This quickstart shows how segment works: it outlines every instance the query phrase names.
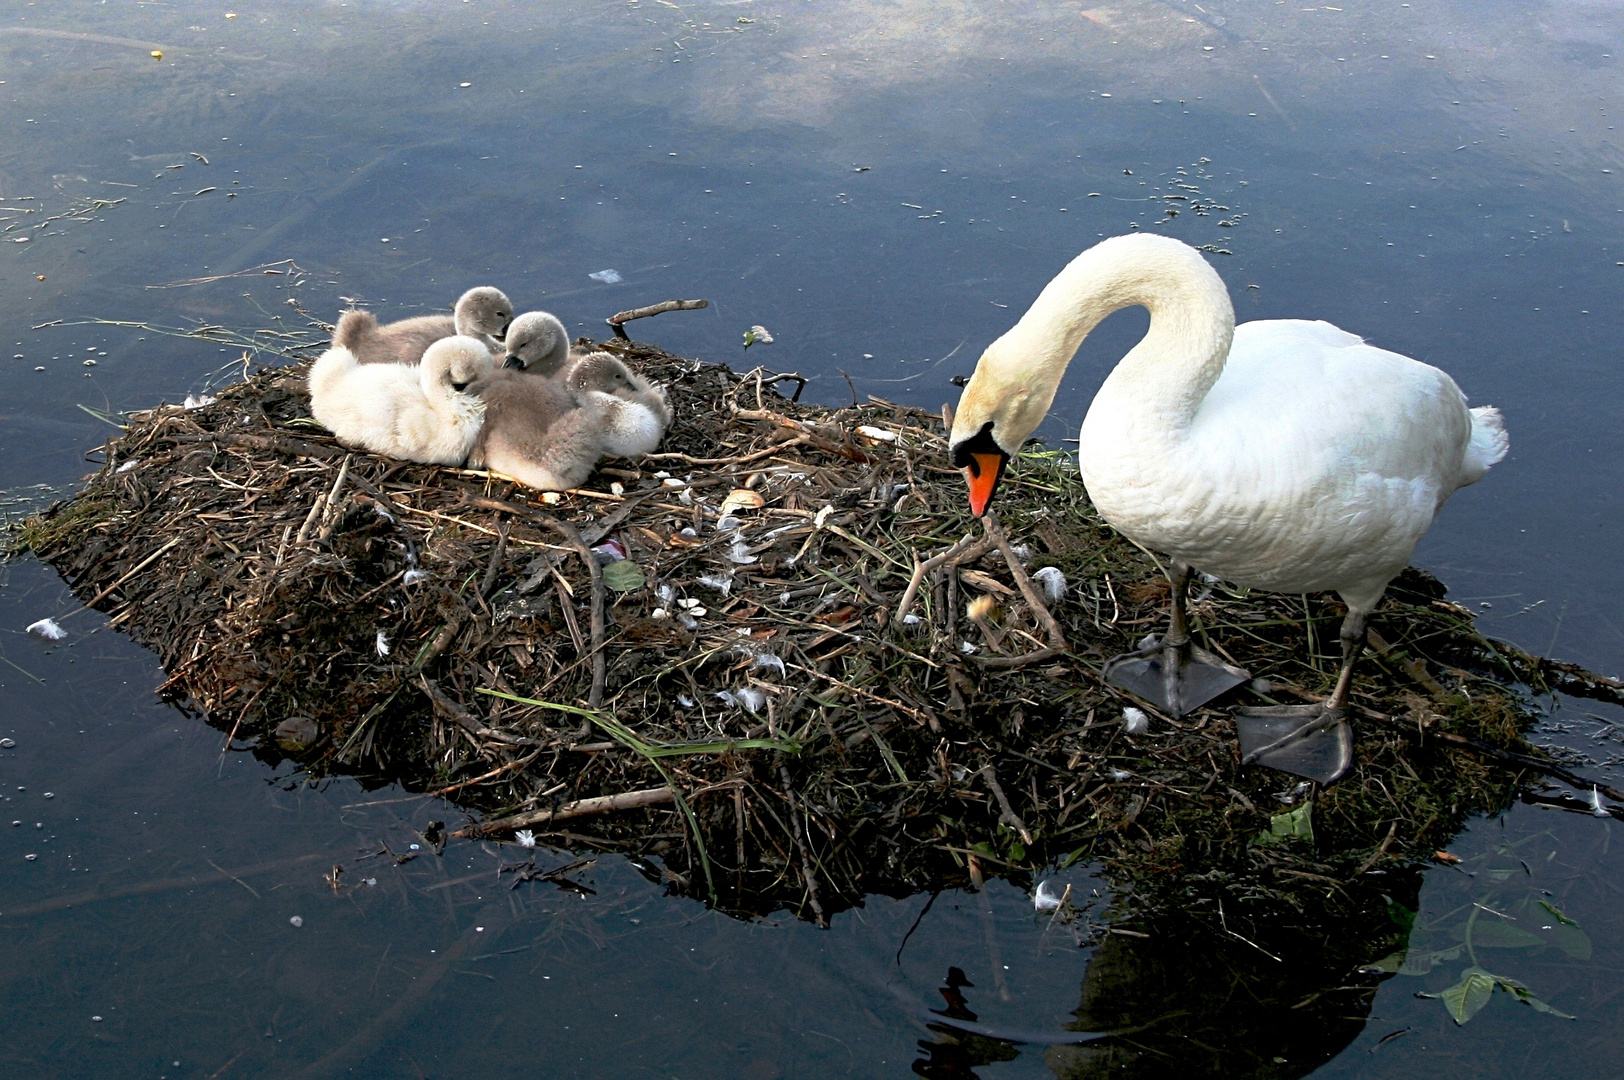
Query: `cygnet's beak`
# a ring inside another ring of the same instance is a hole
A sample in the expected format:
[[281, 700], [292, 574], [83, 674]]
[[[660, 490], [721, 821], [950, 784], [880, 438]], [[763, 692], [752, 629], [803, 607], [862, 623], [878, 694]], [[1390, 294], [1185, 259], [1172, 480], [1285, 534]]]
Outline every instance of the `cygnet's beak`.
[[522, 370], [526, 367], [524, 363], [518, 356], [508, 355], [503, 365], [504, 369], [511, 369]]
[[978, 518], [984, 515], [995, 493], [1008, 459], [1006, 454], [1001, 453], [974, 453], [970, 455], [970, 463], [964, 467], [972, 513]]
[[504, 326], [501, 330], [493, 334], [492, 335], [493, 339], [499, 342], [505, 342], [508, 326]]

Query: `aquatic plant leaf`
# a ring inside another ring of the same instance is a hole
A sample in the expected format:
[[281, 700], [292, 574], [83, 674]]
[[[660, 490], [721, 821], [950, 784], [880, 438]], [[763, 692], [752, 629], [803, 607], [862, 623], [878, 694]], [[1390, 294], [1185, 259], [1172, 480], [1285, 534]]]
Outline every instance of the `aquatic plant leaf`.
[[1491, 973], [1474, 966], [1466, 969], [1457, 983], [1438, 994], [1423, 994], [1419, 996], [1442, 1000], [1448, 1012], [1457, 1025], [1463, 1025], [1487, 1003], [1498, 980]]
[[1570, 922], [1557, 922], [1540, 935], [1572, 958], [1580, 960], [1588, 960], [1592, 958], [1593, 952], [1591, 941], [1582, 929]]
[[1571, 1020], [1577, 1017], [1558, 1010], [1534, 996], [1526, 986], [1514, 980], [1496, 976], [1495, 982], [1519, 1001], [1530, 1006], [1536, 1011]]
[[1283, 843], [1289, 839], [1301, 839], [1311, 844], [1315, 841], [1312, 826], [1312, 802], [1306, 802], [1295, 809], [1271, 816], [1269, 830], [1258, 835], [1254, 842], [1265, 845], [1275, 845]]
[[1389, 897], [1383, 896], [1387, 903], [1387, 912], [1390, 919], [1397, 927], [1406, 932], [1412, 929], [1418, 915], [1418, 911], [1409, 908]]
[[1545, 945], [1546, 941], [1535, 934], [1497, 919], [1478, 919], [1471, 932], [1472, 943], [1477, 947], [1498, 948], [1536, 948]]
[[617, 592], [629, 592], [641, 588], [646, 582], [646, 575], [638, 564], [628, 559], [611, 563], [603, 568], [602, 575], [605, 586]]
[[1539, 905], [1558, 920], [1559, 923], [1569, 926], [1577, 927], [1578, 923], [1567, 916], [1555, 906], [1544, 900], [1540, 900]]

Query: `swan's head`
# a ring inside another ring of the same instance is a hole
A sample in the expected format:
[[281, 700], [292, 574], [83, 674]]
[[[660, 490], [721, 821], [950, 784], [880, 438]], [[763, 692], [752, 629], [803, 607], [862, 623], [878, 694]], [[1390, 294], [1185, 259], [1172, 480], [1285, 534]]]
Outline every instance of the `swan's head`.
[[496, 287], [485, 286], [468, 290], [459, 299], [454, 309], [455, 326], [459, 334], [487, 335], [498, 341], [503, 341], [513, 319], [513, 307], [508, 297]]
[[979, 517], [986, 512], [1008, 462], [1045, 417], [1053, 394], [1035, 383], [1029, 372], [1023, 376], [1020, 357], [1007, 355], [1012, 348], [1001, 338], [986, 349], [956, 408], [948, 449], [955, 466], [965, 470], [972, 512]]
[[580, 359], [571, 367], [566, 379], [566, 385], [576, 393], [597, 392], [619, 396], [623, 393], [646, 389], [646, 384], [631, 373], [624, 363], [607, 352], [592, 352]]
[[489, 350], [478, 339], [459, 335], [437, 340], [424, 353], [421, 363], [421, 380], [426, 394], [433, 387], [443, 393], [463, 394], [470, 385], [492, 370], [493, 360]]
[[536, 311], [524, 313], [515, 318], [507, 329], [505, 367], [529, 371], [546, 376], [556, 375], [567, 359], [569, 347], [567, 330], [557, 317], [547, 312]]

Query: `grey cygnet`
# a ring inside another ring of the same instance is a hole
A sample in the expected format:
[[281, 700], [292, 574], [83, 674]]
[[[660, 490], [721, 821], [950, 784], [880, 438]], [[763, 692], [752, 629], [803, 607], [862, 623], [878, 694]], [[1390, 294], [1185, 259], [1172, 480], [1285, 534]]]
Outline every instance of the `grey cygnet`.
[[499, 354], [512, 321], [512, 303], [500, 289], [486, 286], [470, 289], [458, 299], [452, 316], [434, 315], [415, 317], [380, 325], [373, 313], [353, 309], [342, 313], [335, 328], [333, 345], [350, 350], [361, 364], [383, 363], [416, 364], [434, 342], [457, 334], [478, 339], [492, 352]]
[[571, 352], [567, 331], [561, 320], [547, 312], [535, 311], [525, 313], [514, 318], [505, 338], [506, 352], [505, 367], [553, 378], [562, 372], [570, 358]]
[[672, 416], [664, 395], [607, 353], [595, 353], [568, 369], [564, 379], [534, 378], [524, 370], [496, 369], [468, 389], [482, 398], [486, 409], [484, 426], [469, 456], [468, 466], [501, 472], [539, 490], [564, 490], [580, 486], [604, 455], [637, 456], [655, 448]]

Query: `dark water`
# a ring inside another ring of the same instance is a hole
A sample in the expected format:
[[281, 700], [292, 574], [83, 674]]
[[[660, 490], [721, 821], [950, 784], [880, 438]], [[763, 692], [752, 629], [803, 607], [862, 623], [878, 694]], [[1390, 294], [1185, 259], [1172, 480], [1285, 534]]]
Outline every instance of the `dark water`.
[[[51, 6], [13, 2], [0, 11], [0, 280], [0, 478], [9, 514], [72, 485], [108, 428], [88, 413], [179, 400], [229, 376], [240, 349], [162, 334], [157, 328], [302, 326], [290, 299], [329, 319], [352, 297], [399, 315], [445, 306], [466, 286], [490, 282], [592, 334], [613, 311], [678, 295], [711, 299], [709, 311], [661, 316], [638, 333], [681, 354], [736, 361], [752, 323], [773, 331], [761, 361], [817, 376], [809, 392], [832, 403], [857, 390], [934, 407], [1063, 262], [1096, 239], [1140, 226], [1211, 246], [1243, 318], [1317, 317], [1449, 370], [1473, 399], [1505, 410], [1514, 450], [1484, 483], [1455, 497], [1417, 554], [1496, 635], [1613, 673], [1621, 668], [1619, 510], [1624, 158], [1615, 128], [1624, 14], [1617, 3], [969, 3], [295, 4], [209, 9], [157, 3]], [[0, 784], [1, 1073], [62, 1076], [876, 1076], [1221, 1075], [1603, 1077], [1618, 1073], [1624, 878], [1608, 821], [1524, 807], [1473, 825], [1451, 849], [1465, 861], [1392, 886], [1396, 908], [1417, 906], [1415, 948], [1446, 955], [1474, 924], [1476, 961], [1576, 1019], [1540, 1013], [1501, 992], [1463, 1028], [1434, 999], [1471, 961], [1465, 953], [1384, 981], [1351, 972], [1381, 943], [1370, 926], [1326, 930], [1323, 948], [1267, 958], [1220, 927], [1169, 923], [1079, 946], [1072, 927], [1046, 925], [1016, 888], [870, 901], [821, 933], [786, 916], [747, 924], [667, 896], [624, 861], [607, 858], [575, 875], [593, 894], [496, 881], [494, 851], [463, 845], [433, 857], [416, 834], [447, 807], [345, 781], [314, 787], [222, 746], [223, 734], [155, 702], [162, 672], [93, 613], [73, 616], [70, 641], [48, 649], [20, 628], [76, 606], [51, 572], [24, 560], [0, 570]], [[1134, 1062], [1093, 1049], [948, 1036], [925, 1026], [953, 967], [975, 1022], [1037, 1037], [1077, 1027], [1147, 1023]], [[1107, 321], [1073, 366], [1047, 434], [1068, 438], [1108, 367], [1144, 325], [1130, 312]], [[1541, 735], [1607, 763], [1619, 756], [1619, 711], [1559, 702]], [[1579, 925], [1565, 950], [1480, 928], [1560, 925], [1541, 900]], [[1088, 895], [1102, 886], [1077, 867], [1054, 876]]]

